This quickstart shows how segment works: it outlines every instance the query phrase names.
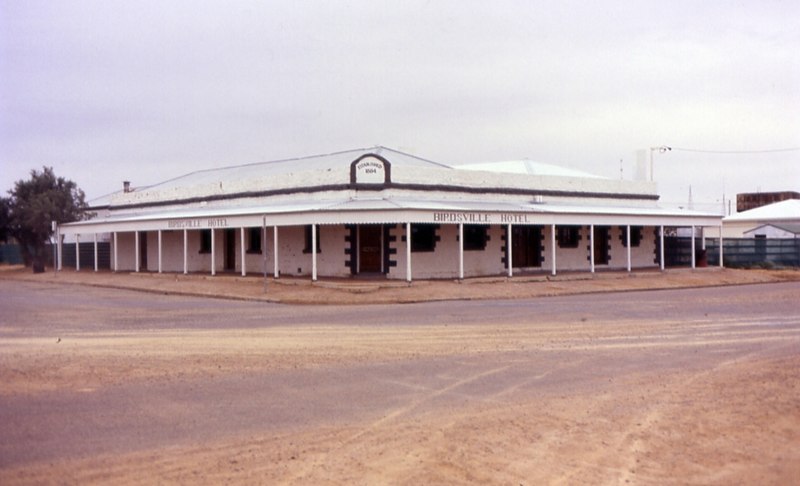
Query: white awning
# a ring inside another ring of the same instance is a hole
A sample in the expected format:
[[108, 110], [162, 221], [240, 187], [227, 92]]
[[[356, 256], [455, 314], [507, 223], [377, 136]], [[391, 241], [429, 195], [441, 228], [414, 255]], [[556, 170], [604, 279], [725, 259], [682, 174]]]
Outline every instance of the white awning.
[[266, 225], [285, 226], [313, 224], [391, 224], [395, 223], [482, 224], [634, 225], [645, 226], [720, 226], [723, 218], [715, 214], [655, 207], [625, 207], [594, 205], [559, 205], [544, 203], [531, 203], [525, 204], [467, 200], [442, 200], [379, 198], [358, 198], [354, 199], [312, 200], [291, 203], [247, 206], [209, 206], [197, 208], [122, 214], [65, 224], [61, 228], [62, 234], [82, 234], [115, 232], [250, 227], [261, 226], [266, 219]]

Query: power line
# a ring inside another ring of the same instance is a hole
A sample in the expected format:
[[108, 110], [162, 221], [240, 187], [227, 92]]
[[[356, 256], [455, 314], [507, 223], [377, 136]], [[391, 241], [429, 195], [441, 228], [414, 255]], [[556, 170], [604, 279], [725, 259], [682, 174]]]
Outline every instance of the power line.
[[800, 147], [757, 150], [712, 150], [696, 149], [686, 148], [670, 147], [673, 151], [678, 151], [704, 153], [729, 154], [747, 154], [768, 153], [785, 152], [800, 151]]

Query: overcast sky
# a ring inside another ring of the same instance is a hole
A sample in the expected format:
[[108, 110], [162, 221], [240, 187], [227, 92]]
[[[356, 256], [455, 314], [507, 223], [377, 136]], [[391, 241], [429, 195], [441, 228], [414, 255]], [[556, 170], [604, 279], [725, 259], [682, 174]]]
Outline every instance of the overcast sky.
[[[633, 177], [636, 150], [668, 144], [677, 150], [655, 154], [655, 175], [664, 203], [687, 203], [690, 184], [699, 209], [721, 209], [722, 193], [800, 189], [800, 2], [795, 0], [703, 1], [371, 1], [70, 1], [0, 0], [0, 191], [4, 193], [32, 169], [52, 165], [57, 174], [76, 181], [90, 199], [118, 189], [126, 179], [139, 186], [155, 183], [193, 170], [383, 145], [449, 164], [526, 158], [584, 170], [610, 177]], [[680, 150], [772, 153], [717, 153]]]

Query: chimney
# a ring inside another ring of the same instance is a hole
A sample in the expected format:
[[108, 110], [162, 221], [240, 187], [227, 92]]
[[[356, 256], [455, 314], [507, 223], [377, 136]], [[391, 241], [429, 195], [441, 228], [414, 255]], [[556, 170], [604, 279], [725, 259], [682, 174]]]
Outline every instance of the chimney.
[[646, 181], [648, 178], [648, 170], [646, 154], [646, 150], [642, 149], [636, 151], [636, 164], [635, 169], [634, 180], [641, 181]]
[[124, 193], [128, 193], [131, 192], [130, 181], [123, 181], [123, 189]]

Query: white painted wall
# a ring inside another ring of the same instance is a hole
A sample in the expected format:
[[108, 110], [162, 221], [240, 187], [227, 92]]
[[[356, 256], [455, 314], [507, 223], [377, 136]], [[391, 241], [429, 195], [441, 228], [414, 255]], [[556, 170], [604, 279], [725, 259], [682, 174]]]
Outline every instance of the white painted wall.
[[[433, 252], [411, 252], [412, 279], [451, 278], [457, 278], [459, 267], [459, 254], [458, 225], [441, 225], [436, 233], [440, 238]], [[489, 228], [488, 232], [489, 240], [484, 251], [470, 250], [464, 250], [464, 277], [501, 274], [505, 272], [505, 267], [502, 260], [504, 254], [502, 250], [504, 243], [502, 236], [504, 230], [502, 226], [494, 225]], [[398, 249], [394, 256], [398, 265], [390, 270], [389, 278], [406, 279], [406, 249], [407, 241], [402, 241], [405, 231], [405, 225], [398, 225], [391, 233], [397, 237], [393, 247]]]
[[[504, 227], [499, 225], [491, 225], [488, 230], [489, 241], [487, 241], [485, 250], [481, 251], [464, 251], [464, 267], [465, 277], [498, 274], [503, 274], [507, 272], [503, 259], [505, 255], [504, 250], [505, 242], [503, 238], [505, 231]], [[457, 261], [456, 259], [456, 271], [458, 270]], [[457, 226], [454, 227], [457, 234]]]
[[[560, 247], [556, 239], [556, 267], [557, 271], [571, 271], [575, 270], [590, 271], [589, 252], [589, 228], [586, 226], [582, 226], [579, 231], [579, 240], [576, 248], [571, 248]], [[551, 236], [551, 227], [546, 228], [545, 241], [546, 268], [552, 269], [552, 264], [550, 240]]]
[[[350, 275], [350, 268], [344, 265], [348, 257], [344, 251], [346, 247], [345, 238], [348, 233], [344, 225], [319, 225], [317, 235], [320, 251], [317, 255], [317, 272], [319, 276], [340, 277], [346, 277]], [[310, 276], [312, 272], [312, 254], [303, 252], [305, 245], [305, 234], [304, 226], [291, 226], [278, 228], [279, 242], [279, 267], [282, 275], [303, 276]], [[270, 261], [269, 269], [272, 269], [273, 254], [270, 247], [268, 254]], [[269, 231], [269, 238], [268, 245], [272, 247], [272, 231]]]
[[[642, 230], [642, 237], [638, 247], [635, 246], [631, 248], [631, 256], [632, 268], [640, 268], [655, 267], [659, 265], [653, 261], [656, 257], [655, 251], [656, 245], [656, 238], [653, 227], [644, 227]], [[627, 249], [623, 244], [622, 238], [623, 238], [627, 229], [623, 226], [611, 226], [610, 264], [606, 268], [626, 268], [627, 264]]]
[[[135, 268], [135, 233], [131, 232], [117, 234], [118, 251], [117, 256], [118, 271], [133, 271]], [[111, 266], [113, 270], [114, 260], [113, 236], [112, 241]]]

